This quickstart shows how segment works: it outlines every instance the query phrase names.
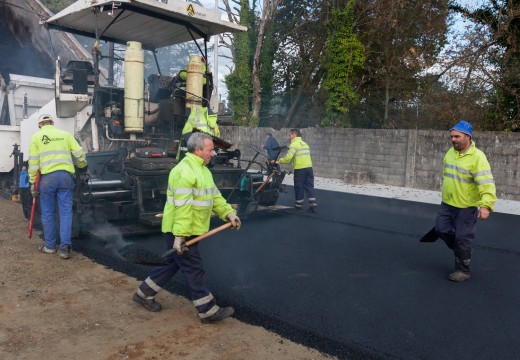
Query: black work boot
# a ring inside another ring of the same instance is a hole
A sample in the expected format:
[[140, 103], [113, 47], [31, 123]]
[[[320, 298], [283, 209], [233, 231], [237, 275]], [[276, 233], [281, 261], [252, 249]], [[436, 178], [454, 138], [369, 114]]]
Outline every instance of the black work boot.
[[453, 273], [449, 274], [449, 280], [456, 282], [462, 282], [470, 279], [470, 259], [467, 259], [463, 260], [459, 258], [455, 258], [455, 270]]
[[149, 311], [154, 312], [158, 312], [162, 310], [162, 306], [152, 298], [153, 299], [145, 299], [140, 296], [136, 293], [135, 292], [132, 299], [137, 303], [141, 305], [146, 309]]
[[203, 323], [210, 323], [220, 321], [226, 318], [231, 316], [234, 312], [234, 308], [230, 307], [223, 307], [225, 308], [220, 307], [215, 314], [212, 315], [206, 318], [202, 318], [201, 321]]

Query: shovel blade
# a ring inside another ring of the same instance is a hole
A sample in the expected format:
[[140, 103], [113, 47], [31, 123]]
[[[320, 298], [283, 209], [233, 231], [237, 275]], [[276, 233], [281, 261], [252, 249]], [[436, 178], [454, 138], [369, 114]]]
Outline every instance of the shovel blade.
[[420, 242], [435, 242], [439, 237], [436, 231], [435, 232], [435, 227], [434, 227], [420, 239]]

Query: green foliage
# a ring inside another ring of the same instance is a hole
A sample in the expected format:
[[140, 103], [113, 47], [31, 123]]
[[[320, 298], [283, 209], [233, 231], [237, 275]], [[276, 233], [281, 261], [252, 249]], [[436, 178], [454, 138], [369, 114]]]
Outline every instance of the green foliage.
[[366, 64], [359, 79], [361, 84], [359, 88], [360, 102], [351, 109], [352, 126], [375, 128], [395, 128], [406, 127], [409, 121], [405, 118], [423, 108], [422, 100], [430, 98], [427, 92], [431, 85], [421, 87], [421, 78], [437, 66], [444, 68], [442, 61], [438, 56], [446, 41], [448, 8], [447, 10], [447, 0], [403, 0], [398, 1], [368, 0], [358, 3], [356, 29], [365, 47]]
[[62, 10], [66, 7], [70, 5], [76, 1], [74, 0], [42, 0], [42, 3], [53, 12], [56, 13]]
[[363, 68], [365, 60], [364, 51], [364, 47], [353, 32], [355, 0], [349, 0], [344, 9], [333, 9], [331, 19], [327, 22], [328, 36], [325, 46], [325, 60], [323, 64], [325, 75], [323, 82], [323, 88], [327, 91], [326, 110], [325, 117], [320, 124], [326, 126], [349, 126], [348, 119], [349, 106], [357, 103], [359, 97], [356, 92], [355, 83], [355, 76], [358, 71]]
[[[234, 36], [235, 60], [235, 69], [230, 74], [226, 76], [225, 80], [228, 90], [230, 103], [234, 112], [234, 120], [237, 125], [247, 125], [250, 114], [253, 88], [251, 70], [252, 48], [250, 35], [247, 31], [246, 33], [236, 33]], [[240, 19], [240, 23], [247, 26], [250, 25], [252, 17], [248, 0], [241, 0]]]
[[269, 115], [270, 111], [270, 105], [273, 98], [273, 81], [274, 75], [273, 64], [276, 47], [274, 43], [273, 25], [268, 30], [264, 40], [260, 61], [260, 78], [262, 90], [262, 99], [261, 110], [259, 122], [259, 126], [268, 126]]

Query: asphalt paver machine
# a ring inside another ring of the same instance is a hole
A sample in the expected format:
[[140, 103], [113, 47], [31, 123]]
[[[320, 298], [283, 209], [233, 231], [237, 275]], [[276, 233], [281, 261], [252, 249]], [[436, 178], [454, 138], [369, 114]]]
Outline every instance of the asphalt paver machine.
[[[227, 32], [246, 31], [246, 27], [222, 20], [218, 9], [207, 9], [192, 3], [176, 0], [124, 0], [118, 1], [82, 0], [74, 3], [41, 24], [50, 29], [91, 37], [96, 40], [92, 50], [93, 62], [73, 61], [63, 64], [56, 60], [55, 99], [39, 111], [53, 115], [57, 126], [71, 132], [88, 152], [88, 173], [78, 177], [74, 200], [74, 235], [89, 232], [99, 236], [115, 231], [124, 235], [159, 231], [162, 211], [165, 203], [168, 174], [177, 162], [182, 129], [192, 109], [208, 107], [212, 91], [211, 68], [202, 62], [207, 59], [208, 43], [211, 36]], [[216, 185], [228, 202], [236, 205], [242, 214], [275, 209], [284, 176], [269, 164], [258, 172], [252, 171], [250, 166], [255, 160], [243, 160], [239, 149], [233, 149], [232, 141], [213, 137], [219, 151], [212, 169]], [[150, 51], [155, 57], [157, 49], [189, 41], [196, 42], [199, 53], [191, 56], [186, 68], [186, 80], [158, 72], [144, 79], [144, 51]], [[103, 55], [99, 49], [101, 40], [126, 46], [124, 61], [124, 88], [104, 83], [99, 64]]]

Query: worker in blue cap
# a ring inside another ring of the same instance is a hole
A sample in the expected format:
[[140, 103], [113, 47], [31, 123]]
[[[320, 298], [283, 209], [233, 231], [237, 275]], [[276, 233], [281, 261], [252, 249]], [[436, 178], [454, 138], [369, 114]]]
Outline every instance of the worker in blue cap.
[[436, 221], [435, 229], [440, 238], [444, 240], [448, 247], [453, 250], [455, 257], [455, 271], [448, 275], [450, 281], [461, 282], [470, 279], [470, 265], [472, 254], [472, 245], [475, 235], [477, 220], [484, 220], [488, 218], [493, 209], [496, 198], [496, 189], [490, 166], [485, 154], [477, 148], [472, 138], [473, 127], [469, 122], [462, 120], [450, 129], [450, 136], [453, 147], [444, 155], [443, 166], [442, 203]]

